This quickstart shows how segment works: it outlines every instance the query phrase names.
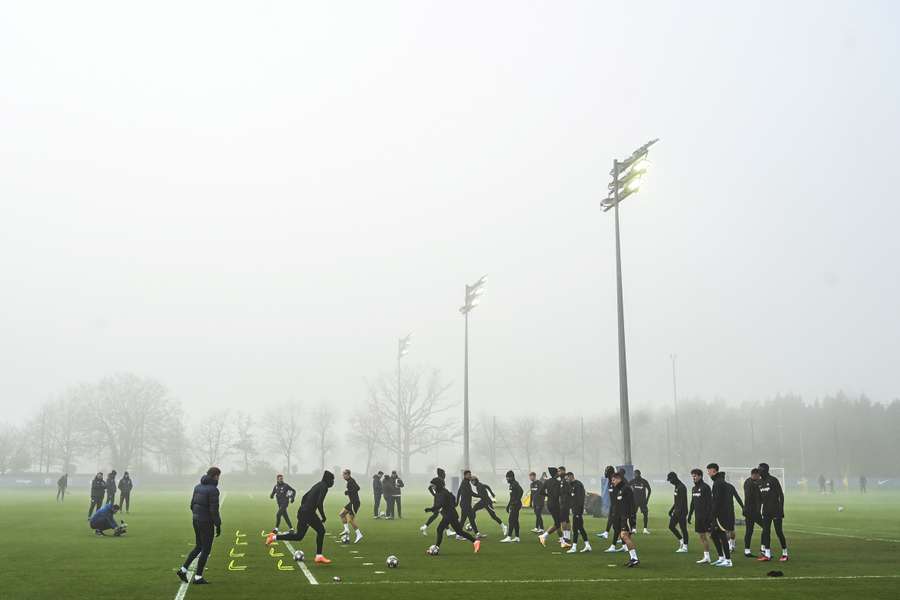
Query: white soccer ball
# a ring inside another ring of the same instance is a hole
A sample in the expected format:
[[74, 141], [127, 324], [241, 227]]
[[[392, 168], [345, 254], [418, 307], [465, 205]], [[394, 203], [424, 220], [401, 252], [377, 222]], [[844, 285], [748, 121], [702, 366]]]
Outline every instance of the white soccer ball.
[[349, 544], [350, 540], [350, 535], [347, 533], [343, 533], [340, 538], [340, 542], [343, 544]]
[[838, 506], [837, 508], [838, 512], [840, 512], [844, 511], [844, 507], [842, 506]]
[[397, 557], [393, 555], [391, 555], [387, 557], [386, 562], [386, 566], [389, 568], [397, 568], [399, 564], [399, 561]]
[[432, 556], [436, 556], [439, 554], [440, 550], [439, 546], [435, 545], [432, 545], [426, 550], [426, 554]]
[[302, 550], [297, 550], [293, 553], [293, 557], [295, 561], [300, 562], [304, 561], [305, 556]]

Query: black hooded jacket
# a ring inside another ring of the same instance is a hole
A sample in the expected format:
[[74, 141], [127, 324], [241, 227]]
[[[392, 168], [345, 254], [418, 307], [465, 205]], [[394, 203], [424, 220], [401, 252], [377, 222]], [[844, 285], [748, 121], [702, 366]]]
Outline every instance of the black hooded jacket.
[[115, 474], [110, 473], [106, 480], [106, 490], [108, 494], [113, 495], [116, 493], [117, 488], [117, 484], [115, 478]]
[[675, 475], [674, 477], [670, 476], [667, 480], [674, 485], [674, 495], [673, 504], [668, 514], [677, 518], [686, 517], [688, 513], [687, 490], [686, 486]]
[[456, 497], [456, 503], [460, 506], [466, 508], [471, 507], [472, 501], [474, 494], [472, 487], [472, 481], [463, 478], [458, 489]]
[[321, 480], [312, 486], [304, 495], [301, 499], [301, 504], [297, 515], [304, 512], [311, 513], [318, 511], [324, 521], [325, 517], [323, 504], [329, 488], [333, 486], [334, 482], [334, 474], [329, 471], [325, 471]]
[[194, 488], [190, 506], [193, 516], [193, 520], [203, 523], [212, 523], [217, 527], [221, 527], [221, 520], [219, 512], [219, 500], [220, 494], [217, 486], [218, 482], [208, 475], [204, 475], [201, 479], [199, 484]]
[[636, 504], [639, 506], [645, 506], [649, 501], [652, 491], [649, 482], [645, 479], [639, 476], [638, 476], [631, 480], [629, 484], [633, 491]]
[[352, 504], [360, 504], [359, 492], [361, 488], [351, 476], [346, 483], [346, 487], [345, 494]]
[[106, 483], [102, 477], [96, 477], [96, 475], [91, 484], [91, 498], [94, 500], [98, 500], [102, 501], [105, 495], [107, 490]]
[[439, 513], [445, 517], [456, 514], [456, 499], [452, 493], [444, 487], [442, 479], [439, 484], [432, 479], [432, 486], [434, 489], [434, 499], [432, 508], [425, 510], [428, 512], [434, 512]]
[[758, 518], [760, 511], [760, 503], [758, 482], [749, 477], [743, 481], [744, 501], [743, 515], [747, 518]]
[[[437, 468], [437, 475], [436, 479], [439, 479], [446, 487], [446, 476], [445, 471], [441, 468]], [[433, 496], [435, 496], [437, 489], [435, 484], [430, 483], [427, 489], [429, 493]]]
[[784, 494], [780, 483], [778, 479], [766, 472], [758, 482], [758, 487], [760, 503], [760, 515], [764, 518], [768, 517], [773, 518], [784, 518]]
[[694, 485], [691, 492], [692, 496], [688, 516], [688, 520], [695, 518], [696, 522], [702, 524], [709, 524], [712, 513], [712, 502], [711, 487], [702, 479]]
[[373, 477], [372, 482], [373, 490], [373, 494], [377, 495], [378, 494], [382, 494], [383, 490], [383, 485], [381, 477], [376, 473]]
[[131, 491], [133, 487], [133, 483], [130, 477], [126, 475], [120, 480], [118, 484], [118, 488], [122, 493], [127, 494]]
[[275, 484], [270, 495], [270, 499], [275, 498], [278, 506], [281, 508], [287, 507], [289, 503], [293, 502], [297, 491], [291, 486], [285, 482]]
[[716, 522], [717, 521], [723, 524], [733, 523], [735, 518], [733, 499], [734, 493], [733, 487], [725, 479], [725, 473], [719, 470], [712, 478], [713, 484], [711, 490], [712, 500], [710, 522]]
[[543, 484], [544, 494], [547, 500], [547, 505], [552, 509], [559, 508], [560, 482], [557, 476], [558, 470], [554, 467], [549, 467], [548, 472], [550, 476]]
[[521, 508], [522, 506], [523, 489], [519, 483], [513, 478], [507, 480], [510, 494], [508, 503], [506, 509], [510, 510], [514, 508]]
[[489, 485], [481, 483], [479, 480], [475, 482], [476, 493], [479, 499], [485, 502], [488, 506], [493, 505], [493, 500], [495, 496], [493, 491]]
[[570, 494], [569, 505], [572, 510], [576, 513], [583, 513], [585, 504], [586, 492], [584, 486], [579, 480], [575, 479], [569, 485]]
[[531, 507], [536, 508], [543, 508], [545, 500], [543, 485], [543, 481], [537, 478], [535, 480], [530, 482]]
[[625, 482], [623, 481], [613, 487], [613, 491], [611, 495], [610, 515], [613, 520], [626, 518], [630, 518], [634, 514], [636, 507], [634, 502], [633, 489]]

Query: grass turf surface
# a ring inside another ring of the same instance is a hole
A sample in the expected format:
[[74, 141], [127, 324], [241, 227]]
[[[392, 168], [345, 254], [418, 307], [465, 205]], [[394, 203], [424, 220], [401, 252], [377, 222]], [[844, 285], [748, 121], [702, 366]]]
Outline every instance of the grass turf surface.
[[[500, 530], [484, 513], [479, 513], [479, 527], [489, 536], [476, 556], [468, 543], [445, 538], [439, 558], [426, 556], [424, 550], [434, 542], [434, 524], [424, 538], [419, 531], [431, 498], [422, 493], [404, 495], [405, 518], [397, 521], [374, 520], [365, 514], [360, 521], [365, 537], [359, 545], [340, 545], [336, 538], [342, 527], [336, 515], [344, 498], [335, 486], [329, 496], [325, 554], [335, 562], [329, 566], [313, 565], [315, 532], [293, 545], [306, 553], [308, 569], [320, 584], [312, 586], [281, 544], [270, 554], [260, 533], [272, 527], [275, 509], [267, 494], [230, 489], [224, 483], [223, 534], [216, 540], [205, 576], [214, 584], [188, 588], [185, 598], [252, 598], [287, 594], [312, 597], [420, 598], [429, 593], [471, 595], [486, 593], [493, 600], [548, 592], [566, 597], [610, 593], [609, 585], [626, 585], [629, 593], [645, 598], [679, 598], [699, 594], [724, 593], [730, 598], [823, 598], [842, 594], [892, 599], [900, 595], [900, 494], [890, 492], [826, 497], [789, 493], [785, 526], [792, 558], [789, 563], [759, 563], [736, 555], [734, 569], [721, 569], [693, 564], [702, 551], [698, 540], [692, 532], [689, 554], [674, 554], [675, 541], [666, 528], [669, 494], [658, 490], [651, 500], [650, 535], [635, 536], [642, 565], [636, 569], [622, 568], [626, 555], [601, 552], [609, 544], [593, 535], [602, 529], [606, 520], [586, 518], [594, 553], [564, 556], [555, 542], [541, 548], [533, 534], [525, 533], [520, 544], [499, 544]], [[125, 516], [130, 532], [123, 538], [96, 538], [86, 523], [87, 498], [82, 494], [70, 495], [62, 506], [55, 502], [53, 490], [0, 492], [0, 528], [6, 541], [0, 547], [0, 599], [174, 599], [180, 586], [174, 571], [193, 544], [187, 493], [135, 491], [132, 514]], [[399, 569], [386, 569], [385, 560], [390, 553], [400, 557]], [[522, 511], [523, 531], [533, 527], [532, 511]], [[783, 570], [783, 578], [766, 577], [767, 570]], [[738, 548], [742, 547], [742, 527], [738, 529]], [[752, 547], [758, 552], [758, 532]]]

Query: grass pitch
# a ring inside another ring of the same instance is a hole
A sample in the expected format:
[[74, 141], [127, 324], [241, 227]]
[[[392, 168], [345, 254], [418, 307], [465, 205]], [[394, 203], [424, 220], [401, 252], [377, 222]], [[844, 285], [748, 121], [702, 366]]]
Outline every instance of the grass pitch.
[[[637, 569], [622, 568], [626, 555], [601, 552], [609, 543], [594, 536], [606, 522], [592, 518], [585, 519], [595, 552], [565, 556], [554, 542], [542, 548], [533, 534], [525, 533], [521, 544], [499, 544], [500, 529], [485, 516], [479, 519], [480, 529], [489, 535], [476, 556], [468, 543], [445, 538], [439, 557], [427, 557], [424, 550], [434, 542], [434, 525], [424, 538], [419, 531], [431, 499], [423, 493], [404, 495], [404, 520], [378, 521], [364, 514], [360, 521], [365, 537], [359, 545], [342, 545], [336, 540], [341, 528], [337, 514], [344, 496], [335, 487], [329, 495], [325, 554], [335, 562], [327, 566], [313, 565], [314, 533], [294, 546], [306, 552], [308, 571], [319, 585], [314, 585], [282, 544], [270, 551], [264, 544], [261, 533], [273, 527], [274, 505], [266, 493], [231, 490], [224, 481], [223, 532], [216, 540], [206, 575], [213, 585], [187, 588], [185, 599], [216, 598], [218, 600], [271, 597], [386, 598], [421, 598], [429, 595], [482, 596], [495, 600], [538, 596], [589, 597], [612, 593], [644, 598], [684, 598], [701, 594], [724, 594], [729, 598], [830, 598], [835, 597], [900, 598], [900, 493], [890, 492], [829, 496], [789, 493], [785, 528], [791, 553], [790, 563], [759, 563], [737, 555], [732, 570], [694, 565], [702, 550], [697, 538], [692, 535], [689, 554], [674, 554], [675, 541], [667, 529], [668, 489], [658, 489], [651, 500], [650, 535], [636, 535], [641, 564]], [[127, 536], [96, 538], [86, 523], [87, 499], [84, 494], [70, 495], [62, 506], [54, 501], [55, 489], [38, 491], [0, 491], [0, 597], [4, 600], [33, 599], [175, 599], [181, 585], [174, 572], [193, 543], [188, 505], [189, 489], [179, 493], [136, 490]], [[522, 511], [522, 530], [533, 528], [532, 512]], [[400, 558], [398, 569], [386, 569], [385, 558], [392, 554]], [[784, 578], [766, 577], [767, 570], [783, 570]], [[742, 548], [742, 531], [738, 530], [738, 546]], [[752, 546], [758, 551], [758, 533]]]

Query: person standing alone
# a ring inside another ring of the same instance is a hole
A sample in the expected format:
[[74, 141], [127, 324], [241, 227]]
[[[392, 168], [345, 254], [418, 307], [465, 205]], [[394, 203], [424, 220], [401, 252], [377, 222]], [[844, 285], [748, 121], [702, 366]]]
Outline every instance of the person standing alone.
[[384, 475], [382, 471], [378, 471], [372, 478], [373, 494], [373, 515], [375, 519], [380, 518], [380, 507], [383, 491], [382, 477]]
[[128, 471], [125, 471], [122, 478], [119, 482], [118, 487], [120, 494], [120, 506], [124, 509], [126, 513], [130, 513], [130, 494], [133, 488], [133, 484]]
[[216, 467], [211, 467], [194, 488], [190, 505], [195, 539], [195, 546], [187, 556], [184, 563], [176, 573], [183, 583], [189, 583], [188, 570], [196, 558], [197, 564], [192, 583], [197, 585], [210, 583], [202, 576], [212, 548], [214, 538], [221, 535], [220, 496], [218, 486], [221, 470]]
[[68, 474], [66, 473], [59, 478], [57, 483], [58, 485], [57, 498], [56, 496], [57, 502], [64, 502], [65, 495], [68, 483]]
[[270, 494], [270, 499], [275, 498], [278, 509], [276, 515], [276, 520], [275, 529], [278, 530], [282, 519], [284, 519], [289, 529], [293, 531], [293, 525], [287, 511], [288, 505], [294, 502], [296, 493], [295, 489], [285, 482], [282, 474], [276, 475], [276, 482]]

